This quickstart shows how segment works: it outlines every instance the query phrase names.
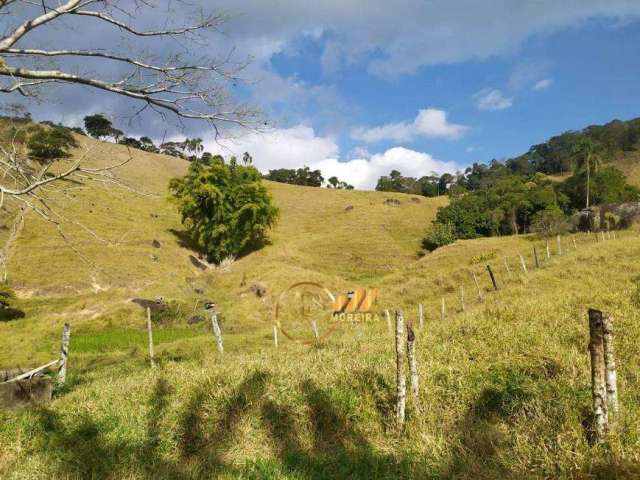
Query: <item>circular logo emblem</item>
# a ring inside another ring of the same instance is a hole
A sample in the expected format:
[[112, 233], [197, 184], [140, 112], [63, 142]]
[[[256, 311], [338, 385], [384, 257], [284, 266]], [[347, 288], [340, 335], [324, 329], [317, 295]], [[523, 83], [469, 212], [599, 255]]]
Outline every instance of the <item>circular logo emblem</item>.
[[274, 319], [277, 326], [288, 339], [306, 344], [310, 344], [325, 338], [333, 332], [337, 327], [336, 323], [331, 321], [335, 299], [332, 293], [320, 284], [313, 282], [300, 282], [291, 286], [280, 295], [274, 310]]

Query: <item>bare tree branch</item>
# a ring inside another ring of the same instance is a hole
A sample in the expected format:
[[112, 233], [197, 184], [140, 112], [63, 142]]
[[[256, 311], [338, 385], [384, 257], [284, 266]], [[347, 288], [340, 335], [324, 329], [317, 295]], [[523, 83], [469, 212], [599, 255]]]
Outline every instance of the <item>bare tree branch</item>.
[[[0, 76], [8, 80], [0, 86], [0, 92], [7, 93], [17, 92], [24, 96], [36, 96], [49, 85], [56, 83], [88, 87], [135, 100], [154, 111], [174, 114], [177, 118], [204, 121], [210, 125], [217, 136], [223, 125], [258, 129], [263, 123], [260, 113], [254, 108], [234, 101], [227, 88], [243, 81], [241, 74], [247, 65], [247, 61], [236, 62], [232, 59], [233, 49], [223, 59], [207, 58], [206, 52], [212, 50], [212, 38], [203, 35], [218, 32], [218, 28], [226, 19], [226, 15], [200, 12], [198, 21], [173, 28], [164, 26], [157, 29], [140, 28], [137, 24], [151, 13], [155, 5], [144, 0], [113, 0], [109, 1], [87, 0], [43, 0], [39, 2], [0, 0], [0, 9], [11, 4], [18, 10], [23, 10], [32, 17], [11, 29], [0, 38]], [[69, 34], [78, 37], [78, 44], [83, 42], [82, 34], [94, 29], [93, 22], [105, 23], [117, 28], [123, 38], [134, 37], [140, 39], [132, 46], [114, 42], [111, 48], [99, 49], [47, 49], [18, 46], [22, 39], [30, 33], [51, 23], [66, 29], [63, 18], [83, 19]], [[117, 62], [131, 67], [132, 71], [123, 73], [120, 78], [112, 79], [113, 68], [97, 69], [105, 74], [85, 70], [83, 58], [91, 58], [98, 62]], [[179, 38], [186, 43], [182, 45], [185, 49], [184, 55], [173, 53], [173, 44], [163, 45], [163, 39], [172, 42]], [[187, 2], [171, 0], [178, 3], [186, 18], [189, 7]], [[149, 46], [167, 54], [158, 54], [155, 59], [147, 53]], [[42, 58], [53, 64], [42, 69]], [[28, 10], [41, 6], [37, 14]], [[167, 19], [175, 13], [167, 11]], [[136, 9], [130, 12], [124, 7]]]

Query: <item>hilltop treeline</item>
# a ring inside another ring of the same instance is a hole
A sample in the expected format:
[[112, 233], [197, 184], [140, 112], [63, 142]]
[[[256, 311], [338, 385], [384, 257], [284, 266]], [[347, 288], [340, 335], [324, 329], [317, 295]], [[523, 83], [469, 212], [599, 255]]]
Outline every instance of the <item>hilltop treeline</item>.
[[[395, 191], [429, 196], [450, 195], [450, 205], [439, 209], [430, 234], [424, 241], [425, 248], [431, 250], [459, 239], [467, 239], [482, 236], [507, 235], [537, 231], [552, 233], [567, 228], [566, 219], [578, 210], [597, 204], [636, 201], [640, 198], [640, 191], [635, 187], [627, 184], [624, 174], [609, 163], [613, 158], [625, 152], [636, 150], [640, 142], [640, 118], [628, 121], [615, 120], [602, 126], [594, 125], [579, 131], [570, 131], [533, 146], [525, 154], [503, 161], [493, 160], [487, 164], [475, 163], [463, 172], [426, 176], [420, 178], [406, 177], [396, 170], [378, 180], [376, 191]], [[548, 175], [572, 174], [563, 181], [553, 181]]]

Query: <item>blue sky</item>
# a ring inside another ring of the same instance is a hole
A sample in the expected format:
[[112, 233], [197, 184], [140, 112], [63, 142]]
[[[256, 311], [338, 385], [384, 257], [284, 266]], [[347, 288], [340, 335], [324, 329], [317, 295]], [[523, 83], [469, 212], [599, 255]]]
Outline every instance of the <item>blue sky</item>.
[[[213, 53], [233, 45], [238, 56], [251, 56], [252, 62], [244, 74], [251, 81], [239, 95], [260, 107], [268, 116], [271, 128], [262, 132], [227, 131], [233, 139], [216, 143], [204, 127], [191, 124], [185, 133], [172, 130], [157, 118], [129, 126], [129, 134], [178, 137], [185, 134], [202, 136], [210, 150], [228, 154], [249, 151], [262, 171], [280, 167], [294, 168], [306, 165], [321, 169], [326, 177], [334, 174], [360, 188], [373, 188], [378, 177], [394, 168], [410, 176], [462, 169], [474, 162], [514, 156], [558, 133], [594, 124], [640, 116], [640, 2], [636, 0], [470, 0], [318, 0], [312, 3], [295, 0], [219, 0], [215, 6], [231, 15], [223, 35], [209, 43]], [[78, 124], [85, 114], [103, 110], [117, 118], [124, 106], [99, 94], [63, 97], [54, 108], [35, 106], [36, 115]], [[208, 0], [192, 0], [206, 8], [211, 8]], [[104, 44], [104, 32], [93, 40]]]

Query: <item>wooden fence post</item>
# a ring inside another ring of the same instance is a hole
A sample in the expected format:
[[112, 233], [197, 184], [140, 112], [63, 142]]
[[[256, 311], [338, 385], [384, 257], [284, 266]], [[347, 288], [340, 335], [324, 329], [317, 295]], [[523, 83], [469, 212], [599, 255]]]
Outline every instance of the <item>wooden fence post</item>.
[[536, 268], [539, 268], [539, 262], [536, 248], [535, 246], [533, 247], [534, 259]]
[[472, 274], [475, 284], [477, 288], [478, 293], [478, 297], [480, 301], [483, 301], [483, 298], [481, 289], [476, 275], [475, 272], [472, 272]]
[[464, 311], [465, 311], [464, 292], [464, 287], [462, 284], [460, 287], [460, 292], [461, 310]]
[[509, 279], [510, 277], [511, 279], [512, 275], [506, 256], [504, 259], [504, 263]]
[[601, 234], [602, 240], [604, 243], [605, 239], [604, 230], [603, 232], [601, 229]]
[[617, 387], [617, 377], [615, 357], [613, 320], [608, 313], [602, 313], [603, 339], [603, 344], [605, 368], [605, 373], [607, 396], [608, 408], [615, 417], [618, 413], [619, 409]]
[[495, 291], [499, 290], [498, 289], [498, 288], [495, 277], [490, 265], [486, 265], [486, 267], [493, 285]]
[[273, 331], [274, 345], [277, 350], [278, 347], [278, 328], [276, 324], [274, 324], [273, 327]]
[[445, 304], [445, 300], [444, 297], [442, 297], [441, 302], [441, 320], [444, 321], [446, 316]]
[[592, 399], [595, 427], [595, 432], [598, 440], [602, 439], [608, 427], [608, 419], [606, 399], [605, 374], [604, 356], [603, 335], [602, 314], [599, 310], [588, 309], [590, 341], [589, 346], [591, 365]]
[[221, 330], [217, 318], [217, 313], [213, 312], [211, 317], [213, 333], [216, 339], [217, 343], [218, 352], [223, 353], [224, 351], [223, 342]]
[[574, 236], [570, 237], [572, 238], [574, 249], [575, 250], [577, 251], [577, 246], [576, 241]]
[[396, 337], [395, 341], [396, 357], [396, 416], [397, 426], [399, 430], [403, 430], [405, 419], [406, 393], [405, 362], [404, 337], [404, 320], [402, 310], [396, 310]]
[[148, 339], [149, 357], [151, 369], [156, 367], [154, 352], [154, 347], [153, 336], [151, 316], [151, 312], [149, 307], [147, 307], [146, 312], [146, 319], [148, 334]]
[[562, 255], [562, 246], [561, 239], [560, 235], [557, 235], [557, 241], [558, 255]]
[[61, 345], [57, 383], [58, 387], [63, 387], [66, 381], [66, 376], [69, 350], [71, 330], [70, 324], [66, 323], [64, 324]]
[[415, 407], [419, 405], [419, 378], [415, 350], [415, 340], [416, 338], [410, 323], [407, 327], [407, 354], [410, 376], [410, 382], [412, 395]]
[[616, 238], [616, 234], [615, 229], [612, 233], [614, 241]]
[[317, 324], [315, 320], [312, 320], [311, 325], [312, 323], [312, 328], [314, 335], [316, 343], [319, 343], [320, 341], [320, 337], [318, 328]]
[[549, 242], [547, 238], [546, 243], [546, 255], [548, 261], [550, 258], [550, 253]]
[[392, 332], [392, 327], [391, 322], [390, 313], [388, 309], [385, 309], [385, 315], [387, 326], [388, 333], [391, 334]]
[[521, 262], [521, 266], [522, 268], [524, 273], [527, 274], [528, 272], [524, 258], [520, 253], [519, 257]]
[[419, 327], [421, 331], [423, 329], [424, 321], [424, 312], [422, 303], [419, 303], [418, 306]]

